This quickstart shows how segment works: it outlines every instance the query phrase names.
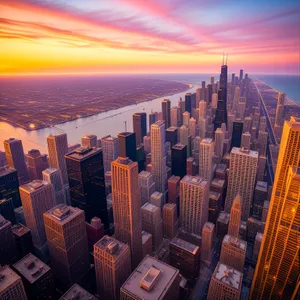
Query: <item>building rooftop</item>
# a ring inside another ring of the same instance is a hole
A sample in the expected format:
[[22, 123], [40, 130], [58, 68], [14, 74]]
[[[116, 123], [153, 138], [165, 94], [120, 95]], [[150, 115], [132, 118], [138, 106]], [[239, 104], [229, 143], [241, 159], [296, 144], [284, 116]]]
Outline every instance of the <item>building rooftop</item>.
[[247, 242], [243, 240], [236, 238], [227, 234], [227, 236], [226, 234], [223, 240], [223, 243], [226, 243], [230, 245], [236, 247], [234, 248], [238, 248], [242, 250], [246, 250], [247, 244]]
[[23, 225], [24, 224], [19, 223], [17, 224], [16, 224], [12, 226], [12, 230], [14, 234], [20, 237], [29, 232], [30, 232], [30, 229]]
[[0, 214], [0, 229], [1, 229], [8, 226], [10, 223], [11, 225], [11, 222], [7, 220]]
[[141, 208], [141, 209], [146, 210], [150, 212], [154, 212], [160, 209], [156, 206], [150, 203], [146, 202]]
[[201, 177], [197, 176], [186, 175], [181, 181], [182, 183], [186, 183], [194, 185], [197, 185], [201, 187], [205, 187], [208, 183], [208, 181]]
[[171, 209], [172, 210], [176, 208], [176, 204], [174, 203], [166, 203], [166, 205], [165, 203], [163, 207], [167, 209]]
[[263, 233], [257, 232], [255, 239], [255, 240], [262, 241], [263, 237]]
[[78, 284], [74, 284], [60, 299], [61, 300], [96, 300], [97, 298], [91, 294], [79, 285]]
[[169, 287], [173, 282], [179, 274], [179, 270], [174, 268], [171, 266], [148, 255], [147, 255], [135, 270], [131, 274], [121, 288], [123, 290], [138, 297], [139, 299], [148, 300], [164, 299]]
[[213, 139], [211, 138], [206, 138], [202, 139], [201, 143], [204, 144], [212, 144], [213, 143]]
[[19, 279], [21, 280], [20, 276], [16, 273], [10, 268], [6, 265], [2, 267], [0, 265], [0, 291], [2, 291], [6, 289], [12, 284]]
[[189, 242], [176, 237], [171, 241], [170, 245], [174, 245], [194, 255], [201, 249], [196, 245], [193, 244]]
[[214, 278], [239, 291], [241, 289], [242, 279], [243, 276], [242, 273], [224, 264], [219, 262], [213, 274]]
[[151, 197], [155, 198], [159, 198], [163, 197], [163, 194], [157, 191], [155, 191], [155, 192], [151, 194]]
[[257, 181], [257, 183], [255, 189], [265, 192], [269, 191], [268, 190], [268, 186], [267, 182], [261, 181]]
[[216, 201], [220, 199], [219, 198], [221, 197], [221, 194], [217, 192], [213, 191], [209, 191], [209, 198]]
[[28, 193], [36, 192], [34, 191], [39, 190], [45, 187], [48, 187], [49, 185], [49, 183], [45, 181], [41, 180], [34, 180], [30, 182], [21, 186], [20, 185], [20, 189]]
[[53, 221], [62, 225], [66, 223], [75, 217], [83, 213], [83, 211], [77, 208], [63, 204], [60, 204], [56, 206], [44, 213], [44, 216], [49, 218], [53, 220]]
[[134, 162], [127, 157], [119, 157], [114, 161], [120, 164], [129, 166], [129, 167], [137, 163], [135, 162]]
[[257, 151], [253, 151], [246, 148], [241, 148], [233, 147], [231, 151], [232, 154], [236, 154], [248, 156], [255, 158], [259, 159], [258, 158], [258, 153]]
[[221, 211], [218, 217], [217, 222], [227, 223], [229, 222], [230, 214], [224, 211]]
[[178, 128], [174, 126], [172, 126], [168, 128], [167, 127], [166, 131], [173, 132], [177, 131]]
[[101, 148], [97, 148], [87, 147], [82, 146], [65, 155], [66, 158], [69, 158], [77, 161], [81, 161], [86, 159], [89, 158], [89, 157], [101, 152], [102, 151]]
[[178, 183], [180, 180], [180, 176], [178, 176], [172, 175], [168, 180], [168, 182], [173, 183]]
[[152, 176], [152, 174], [150, 172], [146, 171], [142, 170], [144, 171], [142, 171], [137, 175], [141, 178], [148, 178]]
[[175, 144], [172, 148], [172, 150], [181, 150], [187, 147], [185, 146], [187, 145], [185, 145], [181, 143], [179, 143]]
[[12, 168], [7, 165], [6, 166], [0, 167], [0, 177], [10, 174], [14, 172], [17, 172], [16, 169]]
[[48, 168], [44, 170], [41, 172], [44, 174], [52, 175], [51, 174], [58, 172], [59, 169], [55, 168]]
[[114, 238], [107, 235], [106, 235], [98, 241], [94, 246], [96, 248], [98, 248], [106, 252], [110, 255], [116, 258], [117, 257], [124, 251], [129, 247], [129, 246], [121, 242]]
[[46, 273], [50, 270], [50, 267], [31, 253], [30, 253], [24, 257], [12, 266], [31, 283], [33, 283], [43, 276]]
[[149, 233], [145, 231], [142, 231], [142, 244], [145, 244], [151, 237], [152, 239], [152, 234]]
[[223, 188], [225, 185], [225, 180], [217, 178], [214, 178], [212, 182], [211, 181], [211, 186], [217, 187], [219, 188]]
[[101, 141], [109, 141], [109, 142], [118, 140], [118, 138], [116, 137], [110, 136], [112, 135], [108, 135], [106, 136], [102, 138], [101, 137]]
[[160, 120], [156, 122], [152, 124], [151, 123], [151, 127], [161, 127], [165, 125], [164, 121]]
[[21, 140], [13, 138], [10, 138], [4, 141], [4, 143], [6, 143], [10, 144], [17, 143], [21, 142]]
[[97, 136], [93, 134], [87, 134], [85, 135], [81, 138], [94, 139], [92, 138], [97, 138]]
[[210, 222], [206, 222], [203, 227], [204, 228], [210, 230], [212, 230], [213, 229], [215, 225], [214, 224]]

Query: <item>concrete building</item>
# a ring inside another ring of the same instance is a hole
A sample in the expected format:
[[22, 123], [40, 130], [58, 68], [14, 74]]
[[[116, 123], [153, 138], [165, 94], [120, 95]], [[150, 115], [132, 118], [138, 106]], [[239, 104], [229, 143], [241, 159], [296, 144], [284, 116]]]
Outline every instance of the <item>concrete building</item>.
[[193, 117], [189, 119], [188, 128], [189, 126], [189, 136], [194, 137], [198, 134], [195, 133], [197, 132], [197, 128], [196, 119], [194, 119]]
[[177, 205], [174, 203], [166, 203], [163, 207], [163, 236], [168, 239], [171, 240], [174, 238], [177, 233], [178, 229], [178, 224], [177, 209]]
[[241, 148], [250, 149], [251, 141], [251, 134], [249, 132], [245, 132], [242, 134], [241, 141]]
[[88, 134], [84, 136], [81, 139], [81, 144], [83, 147], [96, 148], [98, 147], [97, 142], [97, 136], [93, 134]]
[[162, 210], [162, 208], [165, 202], [164, 199], [164, 195], [161, 193], [156, 191], [151, 195], [150, 199], [150, 203], [155, 206], [159, 208], [160, 210], [161, 212]]
[[278, 93], [278, 98], [276, 110], [275, 125], [280, 126], [280, 127], [283, 126], [283, 121], [284, 121], [283, 117], [284, 107], [285, 98], [285, 94], [281, 92]]
[[240, 299], [242, 286], [243, 273], [223, 263], [219, 262], [216, 267], [211, 278], [208, 293], [207, 299], [210, 300], [224, 300], [222, 299], [238, 300]]
[[178, 127], [179, 125], [179, 111], [178, 107], [172, 107], [171, 110], [171, 126], [174, 127]]
[[170, 144], [171, 149], [176, 143], [177, 145], [178, 139], [178, 128], [173, 126], [172, 126], [166, 129], [166, 142], [169, 142]]
[[259, 253], [263, 238], [263, 233], [258, 232], [256, 235], [253, 249], [252, 260], [256, 262], [258, 257]]
[[231, 207], [234, 199], [239, 192], [242, 199], [242, 220], [246, 222], [249, 217], [255, 183], [256, 179], [256, 175], [258, 160], [258, 152], [242, 148], [237, 148], [233, 147], [230, 156], [230, 163], [228, 185], [227, 194], [225, 204], [225, 208], [226, 212], [230, 212]]
[[175, 203], [177, 206], [178, 208], [179, 202], [179, 198], [180, 182], [180, 178], [181, 177], [172, 175], [168, 180], [168, 202], [171, 203]]
[[131, 258], [132, 266], [136, 267], [142, 259], [142, 237], [141, 239], [142, 226], [140, 212], [141, 203], [140, 202], [140, 191], [138, 185], [138, 166], [136, 162], [133, 162], [127, 158], [118, 157], [118, 159], [112, 162], [112, 187], [113, 207], [114, 219], [115, 237], [120, 241], [130, 246], [131, 252]]
[[225, 133], [221, 128], [217, 128], [215, 132], [215, 154], [218, 160], [218, 162], [220, 162], [222, 158], [224, 153], [223, 152], [224, 147]]
[[201, 261], [209, 264], [210, 262], [211, 252], [213, 248], [214, 242], [215, 230], [215, 226], [213, 223], [207, 222], [206, 222], [203, 227], [202, 230], [202, 236], [201, 255]]
[[235, 238], [229, 235], [226, 235], [223, 240], [222, 245], [220, 258], [220, 262], [229, 266], [241, 272], [243, 272], [246, 255], [247, 246], [247, 242], [237, 238]]
[[54, 277], [65, 287], [69, 287], [70, 286], [79, 280], [88, 272], [90, 267], [89, 263], [88, 244], [86, 230], [84, 211], [80, 209], [60, 204], [56, 206], [44, 213], [44, 217], [45, 227]]
[[207, 222], [208, 218], [208, 201], [209, 185], [208, 181], [200, 177], [196, 176], [191, 176], [187, 175], [180, 181], [180, 227], [186, 230], [196, 234], [201, 235], [203, 225]]
[[199, 161], [199, 176], [204, 178], [210, 182], [212, 180], [212, 176], [213, 166], [212, 159], [214, 151], [214, 143], [212, 139], [210, 138], [205, 138], [200, 142]]
[[101, 144], [103, 159], [104, 173], [111, 171], [111, 162], [116, 159], [117, 159], [118, 155], [118, 138], [109, 135], [102, 138], [101, 139]]
[[33, 149], [27, 152], [29, 153], [25, 155], [26, 157], [28, 169], [29, 176], [30, 180], [41, 179], [42, 179], [42, 171], [49, 167], [47, 156], [48, 155], [41, 155], [40, 151], [36, 149]]
[[150, 202], [151, 196], [155, 191], [155, 182], [153, 181], [153, 177], [151, 173], [146, 171], [143, 171], [138, 174], [138, 180], [139, 186], [141, 193], [141, 206], [145, 204], [146, 202]]
[[118, 300], [120, 297], [120, 289], [123, 284], [130, 274], [131, 270], [131, 261], [130, 250], [129, 246], [117, 240], [112, 237], [106, 235], [101, 239], [94, 245], [94, 253], [95, 267], [97, 286], [98, 294], [102, 297], [109, 300]]
[[148, 253], [148, 255], [152, 255], [153, 251], [152, 243], [153, 245], [152, 238], [152, 234], [149, 233], [145, 231], [142, 231], [142, 250], [143, 256], [142, 254], [143, 259]]
[[177, 300], [179, 296], [179, 285], [180, 281], [179, 270], [171, 266], [148, 255], [147, 255], [139, 265], [132, 273], [126, 281], [121, 288], [121, 294], [120, 299], [123, 300], [165, 300], [172, 299]]
[[242, 203], [241, 205], [242, 200], [239, 194], [238, 193], [234, 200], [230, 211], [230, 217], [229, 221], [228, 234], [233, 237], [238, 238], [239, 238], [239, 233], [241, 224], [241, 220], [242, 210], [241, 212]]

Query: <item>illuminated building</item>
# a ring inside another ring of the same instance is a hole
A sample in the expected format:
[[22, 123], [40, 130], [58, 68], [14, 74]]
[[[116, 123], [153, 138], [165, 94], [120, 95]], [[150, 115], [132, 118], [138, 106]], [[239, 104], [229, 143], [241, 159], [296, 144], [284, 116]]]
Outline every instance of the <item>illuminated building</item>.
[[107, 235], [100, 239], [94, 246], [94, 254], [95, 266], [96, 278], [98, 294], [104, 298], [110, 300], [116, 300], [120, 298], [120, 289], [123, 284], [130, 274], [131, 270], [131, 263], [130, 250], [129, 246]]
[[142, 239], [141, 237], [142, 227], [140, 211], [141, 206], [140, 193], [138, 185], [138, 164], [126, 158], [119, 157], [118, 159], [112, 162], [112, 186], [113, 206], [115, 237], [120, 241], [130, 246], [131, 252], [131, 258], [132, 266], [136, 267], [142, 259]]
[[300, 208], [299, 204], [300, 190], [300, 170], [299, 166], [300, 160], [300, 123], [298, 119], [292, 117], [290, 121], [286, 121], [284, 125], [278, 158], [269, 211], [266, 223], [261, 247], [258, 258], [250, 294], [251, 299], [267, 299], [271, 298], [290, 299], [299, 279], [299, 230]]
[[179, 111], [178, 107], [172, 107], [171, 110], [171, 127], [178, 127], [179, 125], [179, 115], [180, 109]]
[[208, 263], [210, 262], [210, 257], [214, 242], [215, 226], [213, 223], [207, 222], [206, 222], [203, 227], [202, 232], [202, 240], [201, 257], [201, 261]]
[[239, 194], [238, 193], [234, 200], [231, 208], [230, 215], [228, 230], [228, 234], [232, 236], [232, 237], [239, 238], [239, 233], [241, 222], [241, 214], [242, 216], [241, 207], [241, 202], [242, 202], [241, 198]]
[[196, 136], [196, 132], [197, 128], [196, 119], [194, 119], [193, 117], [189, 119], [188, 128], [189, 126], [189, 136], [194, 137]]
[[81, 143], [83, 147], [88, 147], [90, 148], [95, 147], [96, 149], [97, 145], [97, 136], [93, 134], [88, 134], [84, 136], [81, 139]]
[[105, 173], [111, 170], [111, 162], [116, 159], [117, 159], [118, 155], [118, 138], [117, 138], [109, 135], [102, 138], [101, 139], [101, 145], [103, 157], [104, 174]]
[[41, 179], [42, 179], [42, 171], [49, 167], [47, 157], [47, 155], [41, 155], [40, 151], [36, 149], [31, 149], [33, 150], [28, 151], [28, 154], [26, 154], [29, 176], [30, 180]]
[[188, 127], [186, 125], [182, 125], [179, 130], [179, 142], [184, 145], [187, 146], [187, 157], [191, 156], [190, 155], [190, 146], [189, 131]]
[[163, 206], [165, 202], [164, 201], [164, 195], [161, 193], [156, 191], [153, 193], [152, 194], [150, 198], [150, 203], [155, 206], [159, 208], [161, 212]]
[[143, 143], [143, 139], [147, 134], [147, 129], [146, 125], [147, 121], [146, 113], [134, 113], [133, 116], [133, 131], [135, 132], [136, 138], [136, 145]]
[[175, 203], [166, 203], [163, 207], [163, 236], [168, 239], [170, 239], [170, 240], [174, 238], [178, 230], [178, 222], [177, 211], [177, 207]]
[[281, 92], [278, 93], [278, 98], [276, 110], [275, 125], [279, 126], [283, 126], [283, 121], [284, 121], [283, 117], [284, 105], [285, 98], [285, 94]]

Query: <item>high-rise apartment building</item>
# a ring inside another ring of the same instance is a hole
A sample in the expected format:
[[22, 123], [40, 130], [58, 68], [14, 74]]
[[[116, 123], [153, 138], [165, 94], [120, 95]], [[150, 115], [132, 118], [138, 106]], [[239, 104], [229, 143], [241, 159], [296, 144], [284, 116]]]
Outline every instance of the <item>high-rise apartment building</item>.
[[70, 286], [79, 280], [88, 272], [90, 267], [89, 262], [88, 245], [85, 220], [84, 211], [80, 209], [61, 204], [56, 206], [44, 213], [44, 220], [52, 267], [55, 278], [65, 287]]
[[214, 143], [212, 139], [210, 138], [205, 138], [200, 142], [199, 161], [199, 176], [204, 178], [209, 181], [211, 181], [212, 177], [213, 166], [212, 161], [214, 150]]
[[208, 218], [208, 204], [209, 182], [201, 177], [195, 176], [191, 176], [187, 175], [180, 181], [180, 227], [192, 233], [196, 234], [201, 235], [203, 225], [207, 222]]
[[0, 299], [7, 300], [13, 299], [18, 300], [25, 300], [29, 299], [27, 298], [23, 283], [21, 277], [15, 273], [12, 269], [6, 265], [2, 267], [0, 267]]
[[177, 233], [178, 229], [178, 224], [177, 209], [177, 205], [174, 203], [166, 203], [163, 207], [163, 236], [168, 239], [171, 240], [174, 238]]
[[51, 168], [55, 168], [60, 169], [62, 176], [63, 182], [64, 184], [68, 184], [68, 177], [66, 163], [65, 156], [68, 152], [68, 148], [67, 135], [64, 133], [57, 135], [51, 135], [47, 137], [47, 141], [49, 158], [49, 165]]
[[159, 121], [151, 125], [151, 157], [152, 173], [155, 184], [156, 190], [164, 194], [166, 189], [167, 174], [166, 173], [166, 166], [165, 143], [165, 126], [164, 122]]
[[147, 117], [146, 113], [134, 113], [133, 116], [133, 131], [135, 132], [136, 136], [136, 145], [143, 143], [143, 137], [147, 135]]
[[300, 171], [299, 167], [300, 159], [300, 120], [292, 117], [290, 121], [286, 121], [284, 125], [278, 158], [270, 205], [265, 227], [264, 234], [258, 258], [250, 294], [251, 299], [272, 299], [270, 298], [290, 299], [299, 279], [299, 230], [300, 208], [299, 204], [300, 190]]
[[220, 258], [220, 262], [229, 266], [241, 272], [243, 272], [246, 255], [247, 244], [248, 243], [243, 240], [233, 237], [229, 235], [225, 235], [224, 239], [223, 239]]
[[81, 139], [81, 145], [84, 147], [91, 147], [89, 148], [96, 147], [94, 148], [98, 147], [97, 142], [97, 136], [93, 134], [88, 134], [84, 136]]
[[96, 278], [98, 294], [106, 299], [111, 300], [118, 300], [120, 297], [120, 288], [131, 273], [131, 261], [130, 250], [129, 246], [107, 235], [106, 235], [94, 245], [94, 254], [95, 266]]
[[155, 191], [151, 196], [150, 199], [150, 203], [155, 206], [159, 208], [161, 212], [163, 206], [165, 202], [165, 198], [163, 194], [159, 192]]
[[164, 99], [162, 102], [162, 109], [163, 119], [165, 123], [165, 128], [169, 128], [171, 125], [171, 103], [169, 99]]
[[55, 206], [55, 197], [54, 192], [53, 185], [41, 180], [35, 180], [27, 184], [20, 186], [20, 194], [24, 211], [27, 227], [30, 229], [34, 246], [42, 251], [47, 244], [44, 222], [43, 218], [43, 214], [50, 209]]
[[25, 163], [24, 153], [23, 148], [22, 141], [14, 138], [10, 138], [10, 139], [4, 141], [4, 146], [6, 157], [9, 167], [16, 169], [18, 174], [20, 184], [22, 184], [29, 180], [29, 175], [27, 167]]
[[201, 257], [201, 261], [208, 263], [210, 263], [210, 260], [211, 252], [213, 248], [215, 232], [215, 226], [214, 224], [210, 222], [206, 222], [203, 227], [202, 230]]
[[141, 299], [162, 300], [174, 299], [175, 300], [179, 299], [179, 285], [180, 281], [179, 270], [167, 264], [148, 255], [143, 259], [143, 260], [131, 274], [125, 282], [121, 288], [120, 295], [120, 300], [137, 300]]
[[123, 132], [118, 134], [118, 156], [121, 157], [128, 157], [130, 160], [135, 161], [137, 160], [136, 149], [136, 140], [135, 133], [127, 132]]
[[70, 186], [71, 202], [72, 206], [77, 207], [84, 210], [86, 219], [88, 222], [95, 216], [99, 217], [103, 222], [105, 230], [109, 229], [108, 220], [107, 207], [105, 191], [105, 185], [103, 161], [102, 150], [101, 148], [93, 148], [81, 147], [66, 155], [67, 168]]
[[36, 149], [31, 149], [33, 150], [28, 151], [28, 154], [26, 154], [26, 158], [28, 167], [29, 176], [30, 180], [41, 179], [42, 179], [42, 171], [49, 167], [47, 156], [48, 155], [41, 155], [40, 151]]
[[230, 156], [230, 164], [229, 173], [227, 194], [225, 204], [225, 208], [226, 212], [230, 212], [234, 198], [239, 193], [242, 199], [242, 220], [246, 222], [249, 217], [255, 183], [256, 179], [256, 175], [258, 160], [258, 152], [250, 150], [243, 148], [238, 148], [234, 147], [231, 151]]
[[138, 185], [138, 164], [126, 158], [119, 157], [118, 159], [112, 162], [112, 185], [113, 207], [114, 219], [115, 237], [122, 242], [130, 246], [132, 259], [132, 266], [136, 267], [142, 259], [142, 241], [141, 236], [142, 228], [140, 212], [141, 205], [140, 192]]
[[241, 212], [242, 207], [241, 202], [242, 202], [241, 198], [239, 194], [238, 193], [234, 200], [230, 211], [230, 216], [228, 230], [228, 234], [236, 238], [239, 238], [239, 233], [241, 224], [241, 220], [242, 210]]
[[118, 155], [118, 138], [109, 135], [102, 138], [101, 139], [101, 145], [103, 157], [104, 174], [109, 171], [111, 170], [111, 162], [116, 159], [117, 159]]
[[238, 300], [240, 299], [242, 286], [243, 273], [223, 263], [219, 262], [216, 267], [213, 273], [210, 281], [208, 293], [207, 298], [209, 300], [224, 300], [222, 299]]

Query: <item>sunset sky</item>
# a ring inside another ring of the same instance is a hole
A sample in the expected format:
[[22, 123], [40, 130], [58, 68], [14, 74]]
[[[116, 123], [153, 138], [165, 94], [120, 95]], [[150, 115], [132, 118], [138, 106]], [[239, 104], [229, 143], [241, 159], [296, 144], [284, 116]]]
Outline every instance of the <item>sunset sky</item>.
[[67, 73], [202, 73], [219, 71], [223, 52], [229, 54], [228, 63], [231, 69], [244, 68], [248, 73], [299, 73], [300, 29], [300, 0], [250, 0], [246, 1], [202, 0], [55, 0], [48, 1], [27, 0], [0, 0], [0, 75]]

